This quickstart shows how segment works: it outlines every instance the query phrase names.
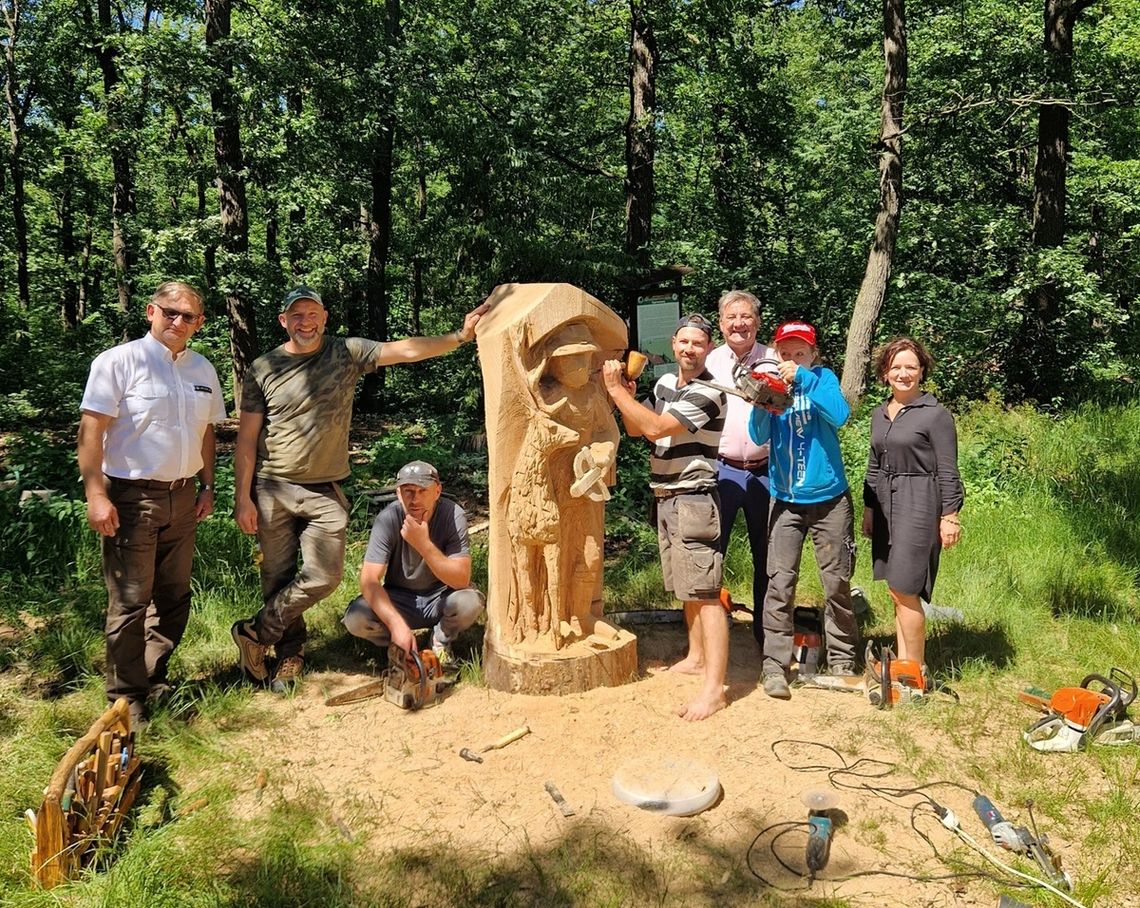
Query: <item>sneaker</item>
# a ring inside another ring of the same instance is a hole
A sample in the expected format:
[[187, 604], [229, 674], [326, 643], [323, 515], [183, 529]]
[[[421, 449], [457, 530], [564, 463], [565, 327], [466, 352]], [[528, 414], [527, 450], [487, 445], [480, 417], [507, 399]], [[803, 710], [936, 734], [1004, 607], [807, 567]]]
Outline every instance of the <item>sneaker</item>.
[[252, 620], [239, 620], [231, 627], [231, 634], [239, 650], [239, 665], [241, 670], [246, 677], [254, 682], [263, 684], [269, 676], [265, 663], [266, 647], [259, 643]]
[[272, 691], [276, 693], [289, 693], [299, 682], [303, 674], [304, 664], [303, 656], [295, 655], [285, 657], [280, 660], [274, 673], [270, 686]]
[[763, 674], [762, 685], [764, 691], [769, 697], [777, 699], [787, 700], [791, 700], [791, 692], [785, 675], [781, 672], [772, 672]]

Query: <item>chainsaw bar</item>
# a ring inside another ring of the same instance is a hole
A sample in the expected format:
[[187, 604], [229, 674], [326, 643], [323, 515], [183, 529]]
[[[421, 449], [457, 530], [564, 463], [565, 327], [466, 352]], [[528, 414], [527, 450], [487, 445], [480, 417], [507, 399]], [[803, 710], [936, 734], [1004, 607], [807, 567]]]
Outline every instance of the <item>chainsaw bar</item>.
[[383, 695], [387, 681], [385, 677], [367, 683], [340, 694], [325, 699], [325, 705], [329, 707], [345, 705]]

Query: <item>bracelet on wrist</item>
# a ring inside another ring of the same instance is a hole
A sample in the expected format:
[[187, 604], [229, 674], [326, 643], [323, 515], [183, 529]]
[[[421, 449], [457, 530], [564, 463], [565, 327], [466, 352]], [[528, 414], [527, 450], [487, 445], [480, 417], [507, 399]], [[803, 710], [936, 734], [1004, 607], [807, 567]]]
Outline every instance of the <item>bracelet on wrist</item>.
[[204, 483], [199, 486], [199, 492], [210, 492], [214, 491], [214, 486], [208, 483]]
[[956, 525], [960, 525], [960, 521], [958, 519], [946, 516], [941, 517], [941, 521], [947, 522]]

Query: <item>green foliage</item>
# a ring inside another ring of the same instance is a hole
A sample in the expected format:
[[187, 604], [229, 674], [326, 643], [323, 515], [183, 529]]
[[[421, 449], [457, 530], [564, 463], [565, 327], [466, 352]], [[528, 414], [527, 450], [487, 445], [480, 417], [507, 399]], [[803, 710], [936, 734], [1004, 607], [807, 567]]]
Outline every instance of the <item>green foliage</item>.
[[[21, 6], [14, 53], [16, 97], [29, 108], [21, 131], [31, 288], [30, 306], [16, 302], [13, 180], [0, 188], [0, 303], [8, 328], [0, 342], [0, 427], [71, 422], [92, 355], [142, 328], [142, 301], [159, 281], [179, 276], [206, 289], [209, 321], [195, 343], [226, 373], [229, 343], [224, 295], [237, 288], [254, 300], [261, 350], [280, 342], [276, 303], [285, 287], [302, 279], [322, 288], [337, 332], [366, 335], [372, 326], [392, 337], [453, 330], [462, 314], [496, 285], [508, 281], [570, 281], [624, 312], [634, 265], [624, 250], [629, 9], [624, 4], [509, 0], [494, 6], [438, 0], [402, 5], [397, 30], [386, 28], [387, 4], [275, 1], [234, 8], [232, 39], [249, 208], [250, 249], [221, 251], [210, 92], [214, 84], [198, 9], [177, 5], [158, 13], [127, 3], [111, 37], [121, 82], [109, 98], [93, 51], [103, 37], [82, 6], [46, 0]], [[1031, 249], [1029, 227], [1039, 99], [1054, 92], [1041, 49], [1041, 0], [970, 0], [952, 5], [923, 2], [908, 6], [909, 83], [904, 136], [903, 216], [880, 337], [906, 331], [927, 340], [940, 358], [939, 389], [950, 400], [1013, 394], [1027, 382], [1010, 369], [1054, 370], [1045, 350], [1020, 350], [1017, 339], [1035, 312], [1033, 294], [1043, 281], [1056, 288], [1060, 309], [1047, 346], [1065, 351], [1057, 400], [1078, 398], [1091, 379], [1135, 373], [1140, 269], [1134, 249], [1140, 225], [1140, 116], [1131, 100], [1140, 90], [1136, 0], [1091, 5], [1077, 19], [1072, 85], [1061, 92], [1073, 108], [1066, 243], [1049, 251]], [[760, 294], [767, 324], [793, 314], [819, 322], [825, 352], [836, 366], [871, 239], [882, 67], [880, 8], [875, 3], [785, 4], [738, 0], [728, 4], [658, 4], [651, 9], [658, 46], [652, 261], [689, 266], [687, 305], [710, 312], [720, 290], [743, 284]], [[361, 405], [413, 418], [427, 414], [476, 430], [480, 421], [480, 379], [474, 355], [387, 370], [382, 396], [367, 395]], [[119, 310], [111, 225], [112, 149], [126, 150], [134, 174], [133, 210], [122, 234], [132, 256], [132, 311]], [[385, 313], [365, 311], [371, 239], [387, 235]], [[66, 301], [81, 307], [74, 327], [60, 325]]]

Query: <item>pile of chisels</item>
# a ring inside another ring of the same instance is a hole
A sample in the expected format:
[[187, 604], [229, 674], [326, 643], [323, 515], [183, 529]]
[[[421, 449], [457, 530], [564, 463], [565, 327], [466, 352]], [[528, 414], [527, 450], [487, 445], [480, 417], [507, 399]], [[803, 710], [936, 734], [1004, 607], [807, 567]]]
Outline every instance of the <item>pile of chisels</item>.
[[90, 858], [97, 846], [106, 844], [114, 838], [137, 795], [141, 780], [140, 762], [134, 751], [134, 735], [130, 729], [129, 706], [125, 699], [119, 699], [90, 728], [65, 755], [54, 771], [38, 811], [28, 810], [25, 816], [35, 839], [31, 860], [33, 874], [44, 886], [49, 888], [74, 877]]

